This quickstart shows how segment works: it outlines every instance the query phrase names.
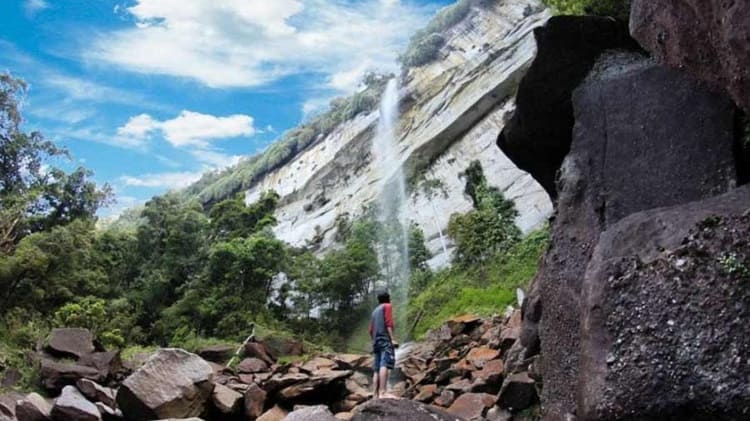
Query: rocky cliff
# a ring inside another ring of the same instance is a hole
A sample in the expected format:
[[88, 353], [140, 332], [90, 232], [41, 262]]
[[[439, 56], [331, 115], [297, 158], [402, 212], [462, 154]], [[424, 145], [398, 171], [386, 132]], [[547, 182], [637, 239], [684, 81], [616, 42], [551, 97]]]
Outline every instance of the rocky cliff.
[[[433, 255], [431, 266], [442, 266], [447, 260], [440, 245], [439, 230], [446, 227], [451, 214], [471, 210], [471, 200], [463, 195], [464, 182], [459, 176], [473, 160], [480, 160], [490, 182], [516, 203], [519, 213], [517, 224], [525, 233], [545, 222], [551, 211], [551, 203], [541, 186], [512, 163], [494, 144], [514, 106], [514, 97], [519, 81], [536, 53], [532, 31], [548, 19], [551, 13], [537, 0], [518, 0], [504, 2], [474, 2], [468, 15], [444, 34], [446, 41], [439, 54], [439, 59], [423, 66], [408, 69], [401, 75], [399, 141], [401, 146], [399, 158], [411, 180], [408, 204], [402, 210], [403, 221], [417, 223], [424, 231]], [[301, 152], [285, 165], [265, 175], [246, 192], [246, 202], [253, 202], [264, 191], [272, 189], [281, 195], [276, 234], [281, 239], [295, 246], [315, 244], [321, 252], [333, 246], [337, 220], [342, 214], [353, 218], [362, 213], [363, 207], [375, 200], [386, 183], [373, 162], [371, 146], [380, 113], [374, 111], [345, 122], [324, 138]]]

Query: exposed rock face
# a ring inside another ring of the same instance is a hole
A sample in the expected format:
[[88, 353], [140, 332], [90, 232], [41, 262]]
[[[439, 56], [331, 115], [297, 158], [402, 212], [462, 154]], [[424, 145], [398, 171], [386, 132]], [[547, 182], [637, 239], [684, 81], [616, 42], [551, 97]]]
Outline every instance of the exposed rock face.
[[93, 402], [100, 402], [112, 408], [116, 407], [115, 397], [116, 395], [115, 391], [109, 388], [104, 387], [88, 379], [79, 379], [76, 383], [77, 389], [88, 399]]
[[383, 399], [371, 401], [357, 408], [352, 419], [354, 421], [461, 421], [461, 418], [443, 411], [431, 406], [412, 401], [404, 400]]
[[517, 95], [517, 109], [498, 139], [498, 145], [521, 169], [529, 171], [554, 199], [557, 195], [555, 180], [556, 174], [570, 148], [574, 121], [573, 116], [572, 93], [592, 68], [599, 55], [608, 49], [623, 48], [634, 49], [638, 46], [629, 36], [623, 23], [604, 17], [560, 16], [551, 18], [544, 26], [535, 29], [534, 33], [538, 47], [537, 55], [527, 73], [521, 81]]
[[750, 234], [750, 185], [721, 196], [680, 206], [636, 213], [615, 224], [602, 234], [586, 273], [584, 289], [585, 301], [579, 399], [583, 419], [592, 420], [630, 419], [636, 415], [642, 419], [737, 420], [750, 418], [750, 391], [747, 386], [750, 370], [746, 360], [750, 352], [750, 325], [744, 322], [750, 309]]
[[750, 112], [750, 15], [750, 3], [742, 1], [698, 0], [669, 0], [657, 2], [646, 0], [633, 0], [630, 26], [633, 36], [662, 62], [674, 67], [688, 71], [691, 75], [725, 89], [746, 112]]
[[53, 420], [58, 421], [101, 421], [101, 415], [95, 404], [89, 402], [74, 386], [67, 386], [62, 390], [62, 394], [56, 400], [51, 412]]
[[77, 359], [85, 355], [93, 353], [95, 349], [93, 341], [93, 335], [89, 330], [78, 328], [58, 328], [51, 331], [47, 346], [47, 350], [53, 355], [61, 357], [73, 357]]
[[51, 419], [52, 405], [40, 395], [36, 393], [31, 393], [23, 399], [19, 401], [16, 407], [16, 416], [19, 421], [50, 421]]
[[540, 293], [541, 301], [533, 303], [539, 297], [531, 296], [526, 310], [539, 311], [538, 304], [543, 304], [543, 318], [540, 330], [544, 384], [542, 400], [550, 419], [561, 419], [567, 413], [574, 413], [575, 387], [578, 377], [580, 346], [581, 285], [588, 262], [601, 232], [627, 215], [644, 210], [707, 198], [726, 191], [734, 185], [735, 172], [732, 152], [734, 109], [727, 98], [709, 91], [682, 74], [652, 64], [630, 53], [603, 56], [592, 75], [574, 94], [575, 125], [571, 150], [562, 167], [559, 188], [558, 213], [552, 228], [551, 245], [537, 274], [535, 291]]
[[179, 349], [161, 349], [138, 370], [124, 381], [117, 394], [117, 403], [127, 419], [134, 420], [170, 418], [184, 418], [198, 416], [205, 410], [205, 404], [210, 397], [213, 387], [212, 379], [213, 371], [210, 365], [198, 356]]
[[[418, 224], [425, 232], [429, 248], [435, 256], [430, 265], [437, 266], [445, 264], [448, 256], [443, 255], [437, 227], [445, 228], [452, 213], [469, 211], [473, 205], [463, 194], [464, 182], [458, 176], [474, 160], [480, 160], [490, 183], [498, 187], [515, 202], [520, 212], [517, 224], [526, 232], [544, 223], [551, 211], [551, 202], [531, 177], [516, 168], [493, 144], [504, 124], [503, 119], [513, 108], [512, 96], [534, 53], [533, 28], [544, 23], [551, 13], [537, 0], [519, 0], [511, 2], [476, 2], [467, 18], [444, 34], [446, 41], [439, 60], [425, 66], [409, 70], [401, 94], [401, 161], [410, 173], [418, 173], [440, 185], [432, 189], [419, 183], [413, 191], [402, 217]], [[254, 201], [264, 190], [275, 189], [282, 197], [276, 217], [280, 223], [274, 228], [278, 238], [300, 247], [313, 239], [319, 239], [320, 250], [324, 251], [334, 244], [336, 218], [342, 215], [361, 216], [362, 207], [376, 199], [386, 183], [373, 165], [370, 151], [378, 116], [377, 111], [344, 123], [328, 136], [301, 153], [285, 166], [268, 174], [247, 192], [247, 201]]]

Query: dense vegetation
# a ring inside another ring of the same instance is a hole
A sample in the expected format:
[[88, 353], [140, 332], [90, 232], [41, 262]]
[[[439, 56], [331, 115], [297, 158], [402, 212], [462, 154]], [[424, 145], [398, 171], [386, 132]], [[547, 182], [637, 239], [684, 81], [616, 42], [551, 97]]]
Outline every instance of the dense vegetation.
[[473, 4], [478, 2], [475, 0], [460, 0], [454, 4], [441, 9], [425, 28], [419, 30], [412, 36], [406, 49], [399, 57], [399, 61], [405, 68], [422, 66], [431, 62], [437, 59], [440, 49], [445, 43], [444, 32], [464, 19], [469, 13]]
[[580, 15], [586, 15], [611, 16], [627, 22], [629, 17], [631, 0], [544, 0], [546, 4], [552, 8], [557, 14]]

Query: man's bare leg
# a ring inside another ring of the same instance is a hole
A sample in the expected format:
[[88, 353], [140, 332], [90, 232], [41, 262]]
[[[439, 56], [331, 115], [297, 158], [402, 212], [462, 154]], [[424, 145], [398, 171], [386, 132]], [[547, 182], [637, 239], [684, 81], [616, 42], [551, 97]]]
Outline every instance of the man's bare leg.
[[379, 373], [374, 373], [373, 378], [373, 399], [379, 399], [380, 395], [379, 384]]
[[388, 367], [381, 367], [379, 372], [380, 398], [393, 398], [392, 394], [389, 394], [387, 389], [388, 371]]

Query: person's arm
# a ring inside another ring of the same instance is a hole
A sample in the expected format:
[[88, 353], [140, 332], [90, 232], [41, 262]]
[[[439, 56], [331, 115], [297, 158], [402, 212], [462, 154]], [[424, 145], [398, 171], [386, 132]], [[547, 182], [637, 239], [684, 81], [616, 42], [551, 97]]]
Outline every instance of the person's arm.
[[373, 321], [371, 319], [369, 326], [369, 332], [371, 339], [373, 339], [374, 329], [373, 325]]
[[399, 345], [397, 341], [394, 334], [395, 326], [393, 317], [393, 313], [391, 304], [385, 304], [383, 309], [384, 311], [385, 324], [390, 337], [392, 343], [396, 346]]

